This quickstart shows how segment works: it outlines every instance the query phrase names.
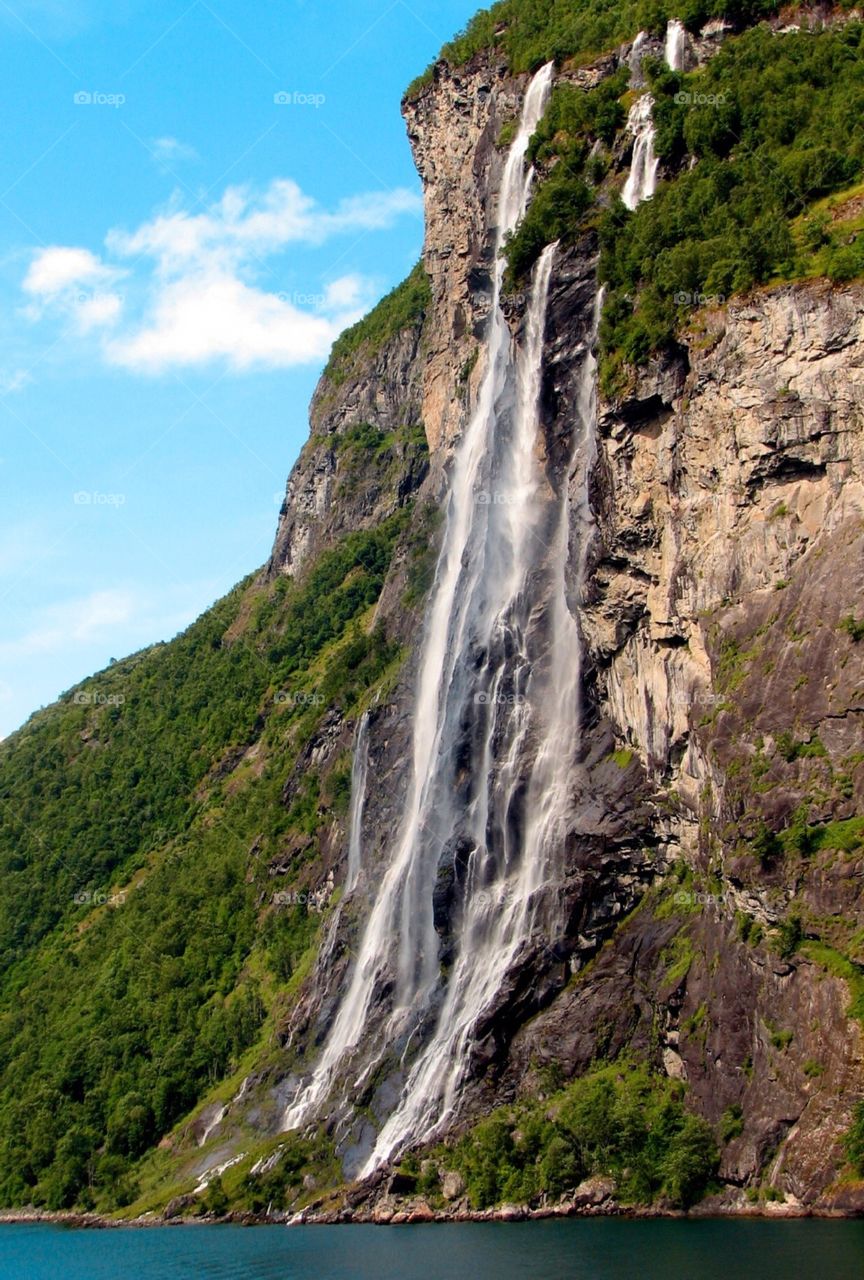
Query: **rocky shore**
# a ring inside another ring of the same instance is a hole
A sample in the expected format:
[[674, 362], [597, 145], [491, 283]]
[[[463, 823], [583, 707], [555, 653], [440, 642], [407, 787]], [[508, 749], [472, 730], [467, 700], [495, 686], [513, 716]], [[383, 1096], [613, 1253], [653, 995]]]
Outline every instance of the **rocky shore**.
[[578, 1217], [626, 1217], [630, 1219], [740, 1217], [755, 1219], [840, 1219], [864, 1217], [864, 1183], [843, 1184], [816, 1206], [805, 1204], [790, 1195], [784, 1200], [751, 1200], [741, 1188], [728, 1188], [708, 1196], [686, 1211], [661, 1201], [645, 1206], [622, 1205], [616, 1198], [613, 1180], [596, 1176], [579, 1185], [572, 1194], [557, 1202], [535, 1205], [506, 1203], [493, 1208], [474, 1210], [463, 1200], [439, 1209], [421, 1197], [380, 1196], [374, 1203], [351, 1203], [351, 1192], [345, 1205], [328, 1207], [321, 1201], [298, 1212], [280, 1211], [267, 1213], [235, 1212], [222, 1215], [187, 1215], [170, 1203], [161, 1215], [156, 1212], [129, 1219], [110, 1217], [91, 1212], [52, 1211], [29, 1207], [0, 1211], [0, 1226], [30, 1224], [57, 1225], [75, 1229], [137, 1228], [226, 1224], [249, 1226], [266, 1225], [306, 1226], [327, 1225], [411, 1225], [437, 1223], [500, 1222], [507, 1223]]

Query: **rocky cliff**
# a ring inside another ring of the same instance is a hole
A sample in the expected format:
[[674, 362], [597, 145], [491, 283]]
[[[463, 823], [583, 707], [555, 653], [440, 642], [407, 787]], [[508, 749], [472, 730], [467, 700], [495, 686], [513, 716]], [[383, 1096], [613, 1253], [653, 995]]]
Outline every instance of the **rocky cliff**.
[[[742, 1190], [769, 1186], [788, 1202], [825, 1208], [855, 1202], [855, 1190], [836, 1184], [845, 1159], [841, 1142], [862, 1089], [861, 1022], [849, 1009], [862, 959], [860, 816], [864, 775], [861, 726], [864, 653], [856, 623], [863, 595], [864, 289], [814, 282], [765, 290], [695, 314], [676, 355], [645, 367], [622, 399], [600, 404], [596, 451], [590, 462], [591, 529], [571, 529], [571, 559], [589, 538], [588, 591], [570, 601], [583, 629], [585, 709], [576, 793], [580, 820], [567, 845], [559, 936], [527, 949], [478, 1029], [472, 1077], [464, 1089], [457, 1128], [499, 1103], [537, 1091], [549, 1067], [569, 1079], [600, 1058], [635, 1053], [686, 1085], [694, 1107], [716, 1125], [731, 1117], [719, 1167], [730, 1204]], [[312, 442], [292, 478], [271, 569], [291, 574], [336, 523], [381, 516], [375, 471], [364, 471], [354, 503], [342, 504], [331, 438], [363, 421], [390, 432], [405, 417], [423, 422], [432, 457], [417, 503], [426, 521], [442, 497], [451, 449], [465, 427], [480, 382], [503, 134], [518, 111], [526, 83], [492, 56], [455, 70], [441, 63], [432, 86], [405, 108], [408, 128], [426, 195], [425, 261], [433, 295], [422, 327], [393, 338], [359, 379], [334, 392], [325, 380], [315, 399]], [[552, 484], [581, 482], [569, 474], [579, 367], [596, 291], [596, 248], [590, 237], [556, 257], [549, 301], [542, 395], [542, 455]], [[378, 607], [404, 637], [409, 653], [398, 681], [371, 716], [366, 812], [371, 879], [395, 837], [410, 725], [421, 609], [403, 610], [406, 562], [400, 559]], [[327, 951], [284, 1035], [300, 1074], [327, 1036], [361, 923], [356, 906], [335, 921]], [[398, 1065], [392, 1060], [359, 1099], [346, 1090], [335, 1131], [349, 1176], [367, 1150], [397, 1088]], [[510, 297], [507, 312], [518, 341], [525, 298]], [[292, 1073], [273, 1092], [285, 1101], [301, 1077]], [[573, 75], [590, 86], [606, 69], [602, 64]], [[411, 490], [422, 476], [412, 465], [404, 483]], [[446, 895], [438, 908], [446, 936]]]

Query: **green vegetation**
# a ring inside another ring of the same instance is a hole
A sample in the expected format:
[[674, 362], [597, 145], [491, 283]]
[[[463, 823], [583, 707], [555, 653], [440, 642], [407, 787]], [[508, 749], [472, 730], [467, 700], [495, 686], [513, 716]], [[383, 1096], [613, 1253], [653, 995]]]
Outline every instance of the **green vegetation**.
[[[823, 850], [842, 852], [853, 852], [864, 847], [864, 818], [860, 817], [818, 824], [808, 824], [808, 808], [805, 803], [798, 807], [785, 827], [777, 832], [772, 831], [764, 821], [760, 822], [749, 842], [751, 850], [765, 869], [769, 868], [777, 859], [790, 854], [808, 857]], [[821, 756], [822, 752], [812, 751], [805, 754]]]
[[787, 958], [796, 952], [804, 938], [804, 932], [800, 916], [792, 912], [780, 925], [778, 933], [778, 952], [782, 958]]
[[844, 981], [850, 990], [850, 1001], [848, 1015], [864, 1023], [864, 966], [859, 965], [829, 946], [821, 942], [808, 940], [801, 945], [802, 953], [835, 977]]
[[[603, 387], [610, 393], [621, 387], [627, 366], [642, 364], [653, 351], [670, 346], [701, 305], [717, 304], [753, 286], [821, 271], [840, 283], [864, 272], [864, 236], [835, 209], [819, 215], [819, 201], [859, 181], [864, 173], [864, 147], [857, 124], [864, 106], [864, 28], [855, 20], [840, 29], [776, 36], [764, 25], [727, 41], [719, 54], [698, 71], [682, 76], [657, 63], [646, 62], [654, 104], [658, 154], [677, 175], [631, 214], [616, 197], [604, 211], [609, 146], [623, 126], [628, 73], [622, 68], [587, 94], [564, 84], [557, 88], [531, 146], [531, 155], [548, 169], [525, 218], [506, 248], [509, 282], [515, 286], [527, 273], [546, 243], [559, 239], [568, 244], [596, 226], [601, 242], [601, 277], [608, 287], [601, 329]], [[621, 40], [641, 27], [657, 30], [666, 22], [663, 7], [550, 3], [518, 4], [492, 10], [510, 25], [499, 35], [515, 68], [604, 46], [613, 29]], [[444, 54], [457, 62], [490, 40], [488, 15], [483, 15]], [[725, 6], [739, 27], [773, 10], [772, 4]], [[688, 22], [706, 17], [705, 7], [694, 6]]]
[[852, 1124], [845, 1137], [845, 1148], [847, 1157], [855, 1173], [860, 1177], [864, 1178], [864, 1100], [857, 1103]]
[[734, 1104], [724, 1112], [720, 1122], [720, 1138], [725, 1143], [732, 1141], [743, 1133], [744, 1124], [742, 1107], [738, 1104]]
[[[377, 528], [349, 534], [322, 554], [299, 581], [243, 584], [174, 641], [115, 664], [42, 713], [0, 747], [0, 958], [0, 1203], [119, 1209], [138, 1198], [139, 1160], [218, 1082], [236, 1073], [250, 1052], [260, 1055], [317, 943], [323, 909], [308, 893], [322, 835], [347, 808], [351, 776], [344, 755], [286, 787], [297, 754], [333, 707], [350, 721], [369, 690], [398, 662], [399, 650], [368, 619], [409, 514], [404, 510]], [[285, 874], [274, 883], [268, 870], [274, 859]], [[222, 1200], [217, 1186], [210, 1197], [214, 1213]]]
[[260, 1213], [269, 1209], [276, 1210], [293, 1209], [303, 1199], [304, 1177], [311, 1177], [318, 1186], [336, 1185], [341, 1179], [341, 1165], [330, 1140], [320, 1134], [311, 1140], [296, 1134], [289, 1134], [280, 1139], [278, 1150], [258, 1173], [244, 1172], [231, 1198], [231, 1209]]
[[624, 66], [587, 93], [567, 84], [555, 87], [545, 115], [529, 146], [529, 157], [536, 162], [557, 161], [538, 191], [524, 219], [505, 247], [508, 267], [508, 281], [513, 285], [527, 273], [545, 245], [555, 240], [573, 241], [583, 228], [587, 211], [593, 206], [596, 196], [593, 186], [602, 180], [607, 168], [602, 153], [591, 154], [596, 138], [610, 144], [627, 117], [620, 100], [627, 88], [630, 73]]
[[841, 626], [855, 643], [857, 643], [864, 639], [864, 620], [858, 620], [851, 614], [844, 617], [841, 622]]
[[[596, 55], [634, 37], [641, 28], [660, 35], [670, 18], [677, 17], [694, 31], [712, 17], [725, 17], [739, 28], [774, 12], [779, 7], [775, 0], [686, 0], [682, 3], [668, 4], [663, 0], [620, 0], [614, 5], [605, 0], [500, 0], [490, 8], [477, 13], [462, 32], [444, 46], [439, 57], [455, 67], [464, 64], [480, 52], [494, 47], [504, 52], [513, 72], [529, 71], [552, 59], [559, 63], [578, 55]], [[414, 98], [432, 81], [432, 66], [410, 84], [405, 97]]]
[[[651, 74], [661, 153], [671, 164], [693, 155], [698, 163], [659, 188], [654, 198], [630, 214], [618, 203], [601, 221], [602, 275], [610, 286], [601, 334], [606, 355], [604, 377], [607, 389], [615, 385], [625, 364], [639, 364], [654, 350], [671, 342], [679, 326], [692, 317], [694, 300], [718, 301], [776, 277], [793, 278], [803, 268], [790, 225], [811, 202], [860, 178], [864, 164], [864, 146], [855, 122], [864, 106], [864, 28], [857, 21], [832, 32], [776, 37], [763, 26], [730, 41], [702, 71], [683, 77], [662, 69]], [[863, 238], [845, 249], [856, 259], [852, 275], [864, 270]]]
[[718, 1150], [709, 1124], [686, 1110], [682, 1084], [650, 1073], [644, 1066], [625, 1061], [597, 1068], [548, 1099], [500, 1109], [474, 1127], [444, 1158], [462, 1173], [472, 1206], [482, 1208], [504, 1202], [529, 1202], [541, 1196], [561, 1197], [590, 1175], [605, 1174], [615, 1179], [618, 1194], [625, 1203], [646, 1204], [663, 1195], [676, 1205], [689, 1206], [703, 1195], [716, 1169]]
[[367, 316], [341, 334], [334, 344], [324, 374], [335, 385], [339, 385], [347, 376], [354, 361], [361, 351], [366, 359], [376, 355], [386, 343], [399, 332], [421, 322], [429, 305], [430, 297], [429, 281], [422, 264], [418, 263], [407, 278], [380, 301]]
[[782, 731], [777, 735], [776, 742], [777, 751], [786, 762], [790, 763], [798, 759], [811, 758], [827, 758], [827, 751], [817, 735], [807, 741], [796, 740], [790, 731]]
[[781, 1052], [785, 1051], [791, 1043], [794, 1038], [794, 1033], [788, 1029], [781, 1029], [768, 1024], [770, 1042], [775, 1049]]
[[670, 942], [661, 955], [661, 959], [666, 969], [664, 981], [670, 985], [678, 985], [687, 975], [695, 958], [695, 952], [692, 938], [687, 930], [681, 930]]

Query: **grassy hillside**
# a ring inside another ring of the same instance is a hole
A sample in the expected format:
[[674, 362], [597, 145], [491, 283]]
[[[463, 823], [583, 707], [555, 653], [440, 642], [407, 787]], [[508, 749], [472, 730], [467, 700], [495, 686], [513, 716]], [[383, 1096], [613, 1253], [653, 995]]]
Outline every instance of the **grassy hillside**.
[[[290, 796], [284, 787], [293, 762], [322, 719], [336, 711], [350, 723], [367, 693], [399, 657], [397, 649], [369, 619], [407, 514], [402, 512], [375, 530], [352, 533], [324, 553], [299, 582], [243, 583], [176, 640], [114, 665], [38, 715], [0, 748], [0, 875], [3, 886], [0, 932], [0, 1204], [121, 1206], [137, 1196], [134, 1164], [215, 1083], [233, 1071], [290, 999], [292, 976], [317, 936], [321, 918], [295, 890], [319, 861], [321, 834], [345, 816], [350, 790], [350, 763], [344, 756], [324, 773], [309, 770]], [[287, 873], [274, 883], [269, 868], [275, 860]]]

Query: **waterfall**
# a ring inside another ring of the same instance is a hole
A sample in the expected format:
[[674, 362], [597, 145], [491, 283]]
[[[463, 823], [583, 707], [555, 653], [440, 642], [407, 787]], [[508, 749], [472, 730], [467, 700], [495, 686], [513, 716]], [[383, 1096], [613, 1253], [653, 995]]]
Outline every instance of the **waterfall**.
[[673, 71], [683, 71], [686, 46], [686, 32], [682, 23], [676, 19], [668, 21], [665, 44], [665, 61]]
[[[634, 139], [630, 170], [622, 194], [623, 203], [632, 211], [643, 201], [653, 196], [656, 188], [656, 177], [659, 161], [654, 152], [655, 130], [652, 115], [654, 100], [648, 92], [634, 101], [629, 113], [626, 128]], [[686, 47], [686, 31], [680, 20], [672, 19], [667, 26], [665, 49], [665, 60], [673, 71], [683, 71]], [[644, 32], [640, 32], [634, 41], [630, 54], [631, 84], [642, 83], [641, 70], [642, 48], [646, 37]]]
[[[450, 1114], [469, 1065], [477, 1026], [515, 963], [556, 931], [554, 888], [566, 834], [573, 828], [573, 776], [579, 736], [580, 636], [566, 593], [570, 521], [568, 473], [555, 489], [543, 465], [539, 413], [546, 307], [555, 246], [547, 247], [534, 268], [521, 345], [514, 344], [500, 305], [504, 265], [500, 250], [525, 211], [533, 178], [524, 161], [528, 143], [545, 109], [553, 77], [551, 64], [537, 73], [526, 94], [518, 133], [507, 157], [499, 197], [492, 294], [483, 376], [476, 406], [451, 460], [444, 533], [425, 622], [412, 726], [411, 768], [397, 840], [378, 887], [351, 978], [313, 1074], [286, 1112], [285, 1128], [306, 1124], [325, 1101], [339, 1071], [352, 1067], [356, 1087], [366, 1082], [387, 1053], [415, 1054], [400, 1094], [360, 1175], [366, 1175], [409, 1142], [429, 1137]], [[449, 974], [442, 976], [432, 897], [442, 870], [454, 883]], [[592, 333], [586, 342], [575, 445], [587, 457], [594, 419]], [[386, 995], [389, 1010], [383, 1031], [360, 1053], [362, 1034]], [[577, 524], [587, 513], [587, 469], [578, 511]]]
[[626, 127], [634, 139], [630, 170], [622, 194], [622, 200], [628, 209], [634, 210], [640, 202], [653, 196], [656, 185], [656, 175], [659, 162], [654, 153], [655, 128], [652, 119], [653, 97], [647, 93], [640, 96], [633, 104], [629, 113]]
[[349, 844], [345, 890], [347, 894], [355, 887], [361, 867], [362, 847], [362, 825], [365, 802], [368, 765], [368, 728], [369, 714], [367, 710], [362, 716], [359, 723], [353, 752], [349, 825]]
[[642, 74], [642, 62], [644, 45], [647, 39], [646, 31], [640, 31], [636, 36], [631, 47], [628, 62], [630, 73], [630, 85], [637, 88], [644, 84], [644, 78]]

